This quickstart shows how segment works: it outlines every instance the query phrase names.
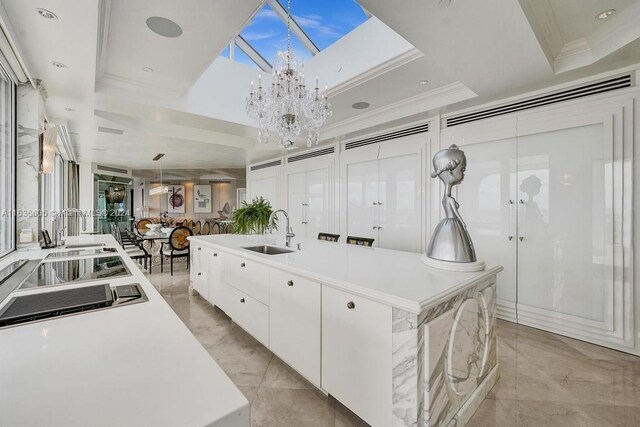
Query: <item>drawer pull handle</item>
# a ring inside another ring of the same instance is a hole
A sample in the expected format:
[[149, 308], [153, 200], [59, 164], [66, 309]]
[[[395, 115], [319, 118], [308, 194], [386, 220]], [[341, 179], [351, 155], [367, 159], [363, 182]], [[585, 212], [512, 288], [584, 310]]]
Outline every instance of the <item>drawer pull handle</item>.
[[198, 251], [202, 250], [201, 249], [201, 247], [198, 247]]
[[219, 255], [217, 253], [213, 253], [213, 256], [216, 257]]
[[200, 276], [203, 274], [200, 272], [196, 274], [199, 276]]
[[292, 287], [294, 284], [295, 283], [291, 280], [290, 279], [287, 283], [288, 286]]
[[355, 303], [352, 301], [351, 301], [347, 303], [347, 308], [350, 309], [355, 309]]
[[245, 267], [245, 263], [243, 261], [240, 265], [241, 267]]
[[240, 301], [241, 303], [245, 303], [245, 299], [243, 298], [241, 298]]

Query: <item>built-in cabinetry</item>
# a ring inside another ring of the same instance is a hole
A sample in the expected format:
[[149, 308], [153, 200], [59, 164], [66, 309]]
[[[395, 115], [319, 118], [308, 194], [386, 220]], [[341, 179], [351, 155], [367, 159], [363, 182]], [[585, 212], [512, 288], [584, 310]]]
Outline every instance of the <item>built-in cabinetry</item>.
[[341, 156], [341, 230], [344, 234], [375, 239], [374, 246], [420, 253], [422, 238], [422, 149], [426, 142], [425, 133], [392, 140], [388, 142], [345, 149]]
[[[257, 244], [253, 236], [217, 236], [228, 243], [220, 246], [203, 243], [206, 239], [215, 240], [212, 236], [190, 238], [192, 243], [191, 285], [201, 296], [224, 311], [235, 322], [313, 384], [336, 398], [372, 426], [395, 426], [432, 425], [466, 419], [471, 414], [464, 404], [468, 399], [482, 400], [497, 378], [494, 325], [495, 311], [495, 277], [500, 268], [496, 267], [485, 273], [464, 277], [464, 283], [452, 282], [447, 273], [427, 272], [416, 254], [374, 250], [329, 242], [307, 241], [303, 250], [309, 251], [306, 261], [298, 259], [301, 265], [321, 265], [320, 271], [328, 271], [333, 264], [338, 272], [350, 272], [348, 277], [357, 278], [359, 272], [345, 267], [359, 268], [388, 262], [404, 268], [404, 284], [415, 282], [418, 289], [433, 289], [448, 283], [454, 291], [444, 299], [439, 296], [430, 304], [415, 303], [415, 313], [345, 287], [345, 278], [340, 288], [316, 279], [317, 273], [298, 268], [292, 273], [283, 257], [277, 262], [243, 253], [243, 247]], [[334, 261], [317, 259], [328, 250], [345, 252]], [[455, 370], [443, 364], [446, 351], [455, 351]], [[482, 360], [480, 371], [465, 371], [468, 360]], [[448, 393], [463, 379], [469, 383], [463, 392]], [[447, 337], [459, 328], [469, 331], [455, 337], [447, 347]], [[433, 359], [424, 358], [426, 348]], [[285, 257], [304, 256], [302, 252]], [[422, 422], [427, 415], [432, 421]]]
[[374, 246], [420, 253], [423, 245], [423, 187], [423, 166], [425, 158], [425, 150], [429, 143], [428, 126], [422, 124], [413, 135], [401, 134], [387, 140], [378, 140], [343, 144], [306, 151], [286, 156], [282, 159], [248, 166], [249, 197], [262, 196], [270, 200], [274, 209], [285, 208], [291, 219], [291, 225], [295, 234], [303, 238], [314, 238], [321, 232], [340, 234], [343, 241], [349, 235], [375, 239]]
[[286, 209], [290, 217], [291, 226], [296, 236], [303, 238], [316, 238], [320, 232], [331, 233], [337, 229], [336, 210], [336, 197], [337, 149], [336, 145], [325, 148], [291, 156], [285, 158], [284, 178], [285, 192], [287, 200]]
[[505, 269], [498, 279], [498, 313], [507, 319], [611, 347], [629, 350], [634, 348], [632, 267], [630, 234], [631, 216], [625, 205], [631, 200], [632, 190], [631, 160], [633, 98], [617, 96], [596, 101], [576, 102], [571, 105], [530, 112], [448, 128], [442, 131], [442, 147], [455, 143], [465, 151], [468, 167], [464, 183], [457, 187], [461, 214], [466, 221], [478, 254], [488, 263], [500, 263]]
[[278, 158], [273, 160], [247, 166], [247, 199], [249, 202], [258, 197], [262, 197], [269, 201], [275, 210], [283, 206], [282, 191], [282, 169], [282, 159]]

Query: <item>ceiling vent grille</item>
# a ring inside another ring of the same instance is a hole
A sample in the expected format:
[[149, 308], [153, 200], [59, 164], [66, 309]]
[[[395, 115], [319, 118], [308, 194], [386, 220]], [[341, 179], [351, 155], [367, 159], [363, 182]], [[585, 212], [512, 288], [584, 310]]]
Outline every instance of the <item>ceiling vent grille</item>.
[[95, 168], [98, 171], [116, 173], [125, 175], [129, 175], [130, 174], [129, 170], [109, 166], [101, 165], [97, 164]]
[[251, 166], [251, 171], [255, 171], [272, 167], [279, 166], [283, 163], [280, 159], [275, 161], [269, 162], [253, 166]]
[[287, 158], [287, 163], [292, 163], [298, 161], [304, 160], [321, 156], [335, 153], [335, 147], [330, 147], [310, 152], [304, 153], [297, 155], [292, 156]]
[[407, 136], [428, 132], [429, 130], [429, 124], [427, 123], [421, 125], [380, 135], [350, 142], [345, 144], [345, 150], [348, 150], [382, 142]]
[[99, 126], [98, 129], [99, 132], [106, 133], [114, 134], [118, 135], [122, 135], [124, 132], [123, 130], [114, 128]]
[[630, 87], [633, 85], [631, 73], [612, 78], [540, 96], [496, 107], [450, 117], [446, 119], [446, 127], [450, 127], [480, 120], [512, 113], [580, 98], [616, 90]]

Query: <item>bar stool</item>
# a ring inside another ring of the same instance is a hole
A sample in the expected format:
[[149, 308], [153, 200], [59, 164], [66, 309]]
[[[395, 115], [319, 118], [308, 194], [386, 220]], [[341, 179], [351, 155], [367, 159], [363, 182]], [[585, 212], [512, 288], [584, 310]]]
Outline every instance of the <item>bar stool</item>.
[[338, 242], [340, 235], [337, 234], [323, 233], [322, 232], [318, 234], [318, 240], [321, 240], [334, 242]]
[[355, 245], [371, 247], [372, 246], [375, 239], [371, 238], [358, 237], [354, 236], [347, 236], [347, 240], [346, 243]]

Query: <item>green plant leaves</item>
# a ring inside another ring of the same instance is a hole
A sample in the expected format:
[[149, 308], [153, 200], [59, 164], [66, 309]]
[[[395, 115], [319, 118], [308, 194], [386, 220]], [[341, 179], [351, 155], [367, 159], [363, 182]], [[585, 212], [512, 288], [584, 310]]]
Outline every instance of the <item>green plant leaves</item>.
[[[241, 207], [235, 211], [233, 219], [234, 221], [234, 234], [264, 234], [269, 228], [269, 218], [273, 210], [269, 201], [261, 197], [256, 197], [248, 204], [244, 201]], [[277, 218], [273, 219], [271, 226], [277, 230]]]

